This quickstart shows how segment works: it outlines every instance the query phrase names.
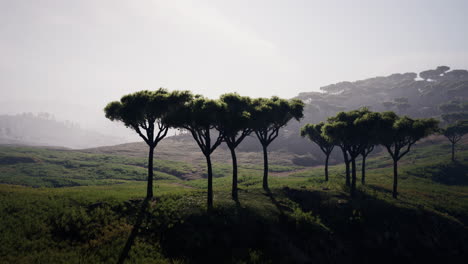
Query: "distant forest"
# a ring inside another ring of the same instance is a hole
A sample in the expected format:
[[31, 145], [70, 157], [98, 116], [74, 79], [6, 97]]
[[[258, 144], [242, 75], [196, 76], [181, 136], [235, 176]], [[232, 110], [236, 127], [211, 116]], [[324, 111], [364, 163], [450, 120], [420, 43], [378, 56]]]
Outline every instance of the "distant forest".
[[[323, 159], [321, 152], [316, 145], [301, 138], [298, 131], [305, 123], [317, 123], [341, 111], [349, 111], [365, 106], [374, 111], [394, 111], [398, 114], [418, 118], [434, 117], [440, 119], [442, 127], [457, 120], [468, 119], [468, 71], [461, 69], [452, 70], [447, 66], [440, 66], [435, 69], [428, 70], [417, 73], [398, 73], [383, 77], [377, 77], [351, 82], [346, 81], [321, 87], [319, 92], [303, 92], [293, 98], [302, 100], [305, 104], [304, 117], [300, 122], [292, 121], [283, 130], [279, 138], [272, 143], [270, 147], [271, 152], [280, 150], [294, 153], [293, 162], [299, 165], [318, 165], [322, 163]], [[0, 116], [0, 144], [50, 145], [77, 148], [82, 148], [122, 143], [121, 139], [80, 129], [77, 125], [70, 122], [61, 122], [54, 119], [52, 115], [46, 113], [38, 114], [4, 115]], [[261, 146], [254, 137], [247, 137], [239, 147], [239, 151], [261, 151]], [[331, 158], [331, 164], [341, 161], [341, 155], [335, 150]]]
[[[305, 142], [298, 132], [304, 124], [321, 122], [341, 111], [350, 111], [366, 106], [373, 111], [393, 111], [399, 115], [405, 115], [415, 118], [425, 118], [434, 117], [441, 120], [441, 128], [456, 121], [468, 119], [468, 70], [452, 70], [447, 66], [440, 66], [435, 69], [428, 70], [418, 73], [398, 73], [383, 77], [377, 77], [351, 82], [347, 81], [329, 85], [320, 88], [321, 92], [304, 92], [293, 98], [300, 99], [305, 103], [304, 118], [299, 122], [291, 121], [283, 131], [282, 136], [272, 143], [270, 150], [283, 150], [296, 154], [293, 162], [299, 165], [318, 165], [322, 163], [323, 159], [321, 152], [315, 144]], [[238, 149], [242, 151], [258, 151], [261, 147], [254, 138], [248, 138]], [[336, 149], [332, 155], [332, 163], [341, 161], [341, 154]]]
[[70, 121], [62, 121], [56, 120], [52, 114], [43, 112], [38, 114], [28, 113], [24, 113], [16, 115], [0, 115], [0, 144], [11, 144], [39, 146], [54, 146], [74, 148], [86, 148], [121, 143], [122, 139], [116, 137], [100, 134], [96, 132], [84, 130], [77, 124]]

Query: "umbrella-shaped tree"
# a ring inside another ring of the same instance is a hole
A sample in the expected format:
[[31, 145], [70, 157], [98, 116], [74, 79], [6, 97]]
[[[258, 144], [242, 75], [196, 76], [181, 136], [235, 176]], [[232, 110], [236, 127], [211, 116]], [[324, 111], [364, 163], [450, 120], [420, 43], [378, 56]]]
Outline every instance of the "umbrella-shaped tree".
[[365, 180], [366, 172], [365, 174], [366, 168], [366, 161], [367, 157], [374, 149], [376, 145], [374, 143], [370, 142], [367, 144], [365, 148], [364, 147], [361, 153], [362, 160], [361, 171], [361, 182], [364, 186], [365, 182]]
[[183, 108], [176, 112], [171, 116], [170, 121], [172, 126], [188, 130], [190, 132], [206, 159], [207, 165], [208, 190], [207, 201], [208, 210], [212, 209], [213, 205], [213, 175], [212, 170], [211, 155], [216, 148], [223, 142], [223, 134], [220, 130], [215, 138], [213, 138], [211, 133], [218, 125], [223, 116], [225, 106], [221, 101], [217, 100], [208, 99], [197, 95], [196, 98], [185, 105]]
[[328, 167], [329, 157], [334, 148], [335, 144], [328, 138], [323, 135], [322, 130], [322, 129], [325, 124], [324, 122], [321, 122], [317, 124], [307, 124], [303, 127], [302, 127], [300, 132], [302, 137], [306, 137], [308, 138], [313, 142], [317, 144], [325, 155], [326, 156], [325, 161], [325, 180], [328, 181]]
[[126, 126], [134, 130], [145, 142], [149, 146], [148, 165], [148, 173], [147, 196], [149, 198], [153, 197], [153, 160], [154, 150], [159, 142], [166, 136], [170, 126], [168, 117], [172, 111], [176, 111], [192, 98], [190, 91], [176, 91], [170, 92], [165, 89], [161, 88], [155, 91], [150, 91], [146, 90], [137, 92], [123, 96], [119, 101], [114, 101], [110, 103], [104, 108], [105, 116], [112, 121], [121, 121]]
[[405, 116], [401, 117], [397, 116], [394, 112], [383, 112], [381, 115], [381, 121], [378, 135], [380, 144], [382, 144], [387, 150], [393, 161], [394, 176], [393, 183], [393, 190], [392, 194], [394, 198], [397, 198], [398, 175], [398, 161], [409, 152], [412, 146], [419, 140], [438, 131], [438, 121], [434, 119], [413, 119]]
[[357, 119], [354, 123], [357, 128], [361, 131], [361, 134], [359, 140], [363, 145], [362, 149], [360, 154], [362, 158], [361, 177], [361, 182], [364, 186], [365, 182], [366, 160], [368, 155], [374, 150], [375, 146], [379, 144], [379, 139], [378, 134], [380, 133], [381, 117], [380, 113], [376, 112], [367, 112], [362, 116]]
[[235, 93], [231, 93], [229, 94], [225, 94], [220, 97], [220, 101], [224, 104], [224, 110], [222, 113], [222, 117], [217, 124], [216, 128], [224, 134], [224, 141], [228, 147], [231, 153], [233, 170], [232, 185], [232, 199], [236, 201], [238, 200], [237, 175], [238, 175], [237, 160], [235, 149], [252, 131], [251, 106], [251, 99], [248, 97], [241, 96]]
[[292, 119], [300, 120], [303, 116], [304, 103], [300, 100], [297, 99], [287, 100], [275, 96], [270, 99], [264, 98], [258, 98], [252, 101], [253, 106], [252, 111], [253, 128], [262, 146], [264, 161], [264, 166], [263, 187], [265, 190], [269, 190], [268, 183], [268, 146], [276, 139], [279, 134], [279, 130], [287, 124]]
[[369, 137], [369, 131], [374, 122], [372, 116], [375, 115], [366, 108], [361, 108], [361, 109], [345, 112], [340, 112], [335, 116], [328, 119], [328, 123], [323, 128], [323, 133], [326, 138], [340, 146], [342, 149], [347, 167], [347, 177], [346, 182], [348, 185], [349, 179], [349, 161], [351, 164], [351, 195], [354, 195], [356, 184], [356, 159], [368, 145]]
[[455, 161], [455, 146], [458, 141], [466, 134], [468, 133], [468, 121], [460, 121], [452, 125], [450, 125], [444, 129], [441, 130], [442, 134], [451, 142], [451, 157], [452, 161]]

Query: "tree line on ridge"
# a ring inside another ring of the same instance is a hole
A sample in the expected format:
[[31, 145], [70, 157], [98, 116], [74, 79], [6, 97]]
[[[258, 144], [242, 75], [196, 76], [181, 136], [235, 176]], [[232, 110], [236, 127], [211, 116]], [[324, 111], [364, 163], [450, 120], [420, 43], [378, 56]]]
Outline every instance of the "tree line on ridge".
[[[153, 157], [156, 146], [167, 134], [170, 128], [186, 129], [193, 137], [206, 159], [208, 187], [207, 206], [209, 211], [213, 206], [213, 177], [211, 155], [220, 144], [224, 142], [231, 153], [233, 170], [232, 185], [232, 199], [238, 201], [236, 148], [248, 135], [255, 135], [262, 146], [264, 161], [263, 188], [269, 192], [268, 177], [268, 147], [278, 136], [281, 129], [287, 125], [290, 120], [294, 119], [298, 121], [303, 117], [304, 103], [298, 99], [284, 99], [274, 96], [270, 98], [252, 98], [232, 93], [224, 94], [218, 99], [211, 99], [198, 95], [194, 95], [189, 91], [171, 91], [161, 88], [154, 91], [141, 91], [123, 96], [120, 100], [109, 103], [104, 110], [106, 117], [113, 121], [120, 121], [133, 130], [145, 141], [149, 148], [147, 198], [153, 197]], [[365, 159], [378, 144], [384, 146], [393, 160], [394, 175], [393, 180], [393, 197], [397, 199], [398, 173], [398, 161], [409, 152], [412, 146], [419, 140], [429, 135], [439, 132], [444, 133], [452, 143], [453, 149], [455, 144], [466, 132], [466, 123], [459, 123], [444, 130], [438, 129], [438, 120], [431, 118], [414, 119], [406, 116], [400, 116], [391, 111], [383, 112], [372, 112], [366, 107], [346, 112], [340, 112], [326, 121], [315, 124], [307, 124], [300, 129], [301, 136], [306, 137], [318, 145], [326, 157], [325, 164], [325, 180], [328, 181], [328, 159], [335, 146], [341, 149], [346, 169], [346, 185], [350, 187], [351, 196], [355, 195], [357, 177], [356, 158], [362, 157], [361, 183], [365, 185]]]

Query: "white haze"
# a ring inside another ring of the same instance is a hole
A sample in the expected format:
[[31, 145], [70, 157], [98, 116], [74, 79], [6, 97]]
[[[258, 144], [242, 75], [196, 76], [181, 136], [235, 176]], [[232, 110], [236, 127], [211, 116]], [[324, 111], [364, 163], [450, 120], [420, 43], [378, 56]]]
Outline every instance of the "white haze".
[[466, 33], [468, 1], [275, 1], [203, 1], [173, 0], [169, 1], [73, 0], [0, 0], [0, 114], [13, 114], [25, 112], [50, 112], [60, 119], [79, 123], [81, 127], [134, 140], [138, 139], [132, 132], [105, 119], [102, 109], [110, 101], [119, 99], [122, 95], [139, 90], [163, 87], [171, 89], [187, 89], [213, 98], [227, 92], [235, 92], [253, 97], [278, 95], [287, 99], [305, 91], [317, 91], [321, 86], [345, 80], [349, 81], [400, 72], [417, 72], [446, 64], [454, 68], [468, 68], [468, 37]]

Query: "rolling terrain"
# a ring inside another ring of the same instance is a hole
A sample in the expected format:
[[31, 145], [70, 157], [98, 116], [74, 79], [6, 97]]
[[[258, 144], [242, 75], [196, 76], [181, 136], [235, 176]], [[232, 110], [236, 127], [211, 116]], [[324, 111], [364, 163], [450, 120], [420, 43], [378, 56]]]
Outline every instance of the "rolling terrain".
[[[125, 146], [108, 147], [83, 151], [29, 147], [0, 147], [0, 201], [2, 242], [0, 246], [0, 263], [116, 263], [125, 245], [130, 240], [126, 263], [204, 263], [209, 262], [258, 263], [310, 262], [329, 263], [349, 261], [366, 263], [375, 261], [388, 262], [405, 260], [433, 262], [439, 260], [463, 263], [468, 251], [468, 152], [466, 139], [459, 146], [456, 163], [450, 162], [450, 148], [447, 142], [435, 136], [419, 143], [401, 162], [399, 200], [391, 198], [392, 177], [391, 162], [386, 152], [378, 152], [368, 160], [367, 185], [358, 185], [358, 196], [352, 200], [344, 183], [344, 165], [337, 164], [330, 167], [330, 182], [323, 181], [323, 167], [305, 167], [286, 162], [287, 153], [271, 155], [272, 170], [269, 194], [261, 188], [262, 163], [254, 158], [261, 154], [253, 152], [240, 153], [239, 204], [230, 199], [231, 170], [227, 151], [220, 149], [215, 156], [214, 183], [215, 207], [212, 213], [206, 214], [206, 184], [202, 156], [186, 142], [182, 142], [173, 153], [162, 145], [156, 152], [155, 169], [155, 198], [150, 201], [144, 200], [146, 184], [144, 145], [132, 144], [124, 152]], [[144, 203], [149, 205], [147, 210], [140, 209]], [[382, 255], [390, 256], [382, 260]]]
[[[402, 115], [440, 118], [443, 126], [454, 121], [452, 117], [466, 119], [468, 71], [444, 68], [422, 72], [419, 79], [416, 73], [395, 74], [352, 82], [343, 82], [322, 87], [322, 93], [306, 92], [298, 95], [306, 104], [301, 122], [291, 122], [269, 148], [269, 192], [262, 188], [263, 158], [257, 138], [250, 136], [236, 149], [239, 168], [239, 202], [231, 200], [231, 155], [223, 144], [212, 154], [214, 183], [214, 209], [209, 213], [206, 208], [207, 184], [206, 161], [193, 139], [187, 134], [165, 138], [156, 146], [154, 165], [154, 199], [144, 199], [146, 192], [148, 148], [144, 142], [94, 147], [117, 139], [99, 135], [88, 135], [94, 144], [78, 145], [85, 134], [69, 125], [44, 117], [40, 120], [31, 115], [3, 116], [0, 137], [0, 149], [0, 263], [117, 263], [125, 258], [125, 263], [394, 263], [405, 261], [416, 263], [465, 263], [468, 255], [468, 140], [466, 136], [457, 145], [456, 162], [450, 161], [450, 144], [446, 138], [434, 135], [419, 141], [399, 163], [399, 186], [398, 199], [392, 198], [393, 171], [392, 162], [386, 150], [378, 146], [367, 160], [366, 185], [358, 184], [356, 197], [351, 198], [345, 182], [345, 170], [340, 149], [335, 148], [330, 159], [330, 181], [324, 181], [324, 156], [316, 145], [299, 136], [299, 128], [306, 123], [317, 123], [338, 112], [355, 109], [367, 105], [373, 111], [393, 110]], [[65, 145], [70, 134], [75, 140]], [[70, 149], [59, 146], [78, 147], [87, 149]], [[28, 146], [39, 143], [48, 147]], [[43, 129], [33, 129], [37, 122]]]

